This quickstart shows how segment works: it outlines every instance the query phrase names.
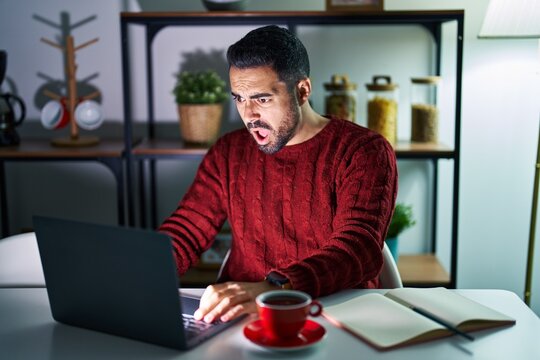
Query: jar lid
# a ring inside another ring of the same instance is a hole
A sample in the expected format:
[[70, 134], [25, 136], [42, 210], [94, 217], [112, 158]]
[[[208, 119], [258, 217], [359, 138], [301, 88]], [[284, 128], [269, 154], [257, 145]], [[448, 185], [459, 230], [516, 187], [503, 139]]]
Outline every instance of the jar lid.
[[441, 79], [441, 77], [439, 76], [428, 76], [424, 77], [415, 77], [411, 78], [411, 82], [413, 83], [420, 84], [437, 84]]
[[[397, 84], [391, 82], [391, 78], [390, 76], [380, 75], [375, 75], [377, 76], [373, 76], [371, 84], [366, 84], [367, 89], [373, 91], [390, 91], [394, 90], [399, 87], [398, 86]], [[380, 81], [386, 82], [386, 84], [380, 83]]]
[[330, 91], [341, 90], [356, 90], [357, 86], [357, 84], [350, 82], [348, 76], [346, 75], [340, 75], [334, 74], [331, 79], [331, 83], [324, 83], [324, 85], [325, 89]]

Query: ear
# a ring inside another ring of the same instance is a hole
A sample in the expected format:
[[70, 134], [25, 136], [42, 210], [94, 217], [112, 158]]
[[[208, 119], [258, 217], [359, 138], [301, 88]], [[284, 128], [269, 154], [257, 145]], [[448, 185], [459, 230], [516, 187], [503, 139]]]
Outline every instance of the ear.
[[300, 107], [301, 106], [306, 102], [308, 101], [309, 97], [311, 94], [311, 82], [309, 78], [306, 78], [299, 81], [296, 86], [297, 96]]

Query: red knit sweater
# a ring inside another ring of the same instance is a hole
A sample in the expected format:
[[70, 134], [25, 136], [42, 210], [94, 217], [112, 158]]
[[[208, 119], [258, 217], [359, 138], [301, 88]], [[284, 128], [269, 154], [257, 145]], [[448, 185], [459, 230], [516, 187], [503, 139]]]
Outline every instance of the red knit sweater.
[[348, 121], [332, 119], [317, 135], [303, 143], [285, 147], [274, 155], [268, 155], [259, 150], [254, 140], [246, 129], [237, 130], [222, 137], [209, 151], [201, 163], [193, 183], [175, 211], [161, 226], [160, 230], [172, 238], [179, 273], [183, 274], [191, 266], [195, 264], [203, 251], [207, 250], [226, 219], [230, 221], [233, 239], [231, 253], [223, 274], [224, 280], [247, 281], [262, 281], [268, 272], [276, 271], [288, 277], [295, 289], [306, 291], [315, 297], [354, 287], [374, 288], [378, 286], [378, 275], [382, 267], [382, 248], [397, 195], [397, 170], [394, 150], [380, 135]]

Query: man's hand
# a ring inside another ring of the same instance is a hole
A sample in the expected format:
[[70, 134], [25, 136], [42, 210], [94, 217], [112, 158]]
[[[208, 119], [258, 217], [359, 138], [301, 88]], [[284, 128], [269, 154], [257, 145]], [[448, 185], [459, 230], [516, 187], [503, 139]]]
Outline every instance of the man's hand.
[[263, 292], [277, 289], [279, 288], [265, 281], [253, 283], [249, 282], [228, 282], [219, 284], [211, 285], [206, 288], [200, 301], [199, 309], [194, 313], [194, 317], [198, 320], [203, 320], [208, 323], [210, 323], [218, 319], [225, 322], [233, 319], [242, 314], [257, 312], [255, 301], [256, 297]]

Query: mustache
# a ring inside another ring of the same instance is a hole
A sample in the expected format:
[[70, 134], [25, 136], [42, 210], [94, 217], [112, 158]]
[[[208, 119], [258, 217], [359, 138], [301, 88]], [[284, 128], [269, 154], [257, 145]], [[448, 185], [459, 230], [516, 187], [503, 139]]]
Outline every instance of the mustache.
[[263, 128], [269, 130], [273, 130], [271, 126], [265, 123], [264, 123], [260, 120], [254, 120], [256, 121], [251, 121], [246, 124], [246, 126], [248, 129], [259, 128]]

